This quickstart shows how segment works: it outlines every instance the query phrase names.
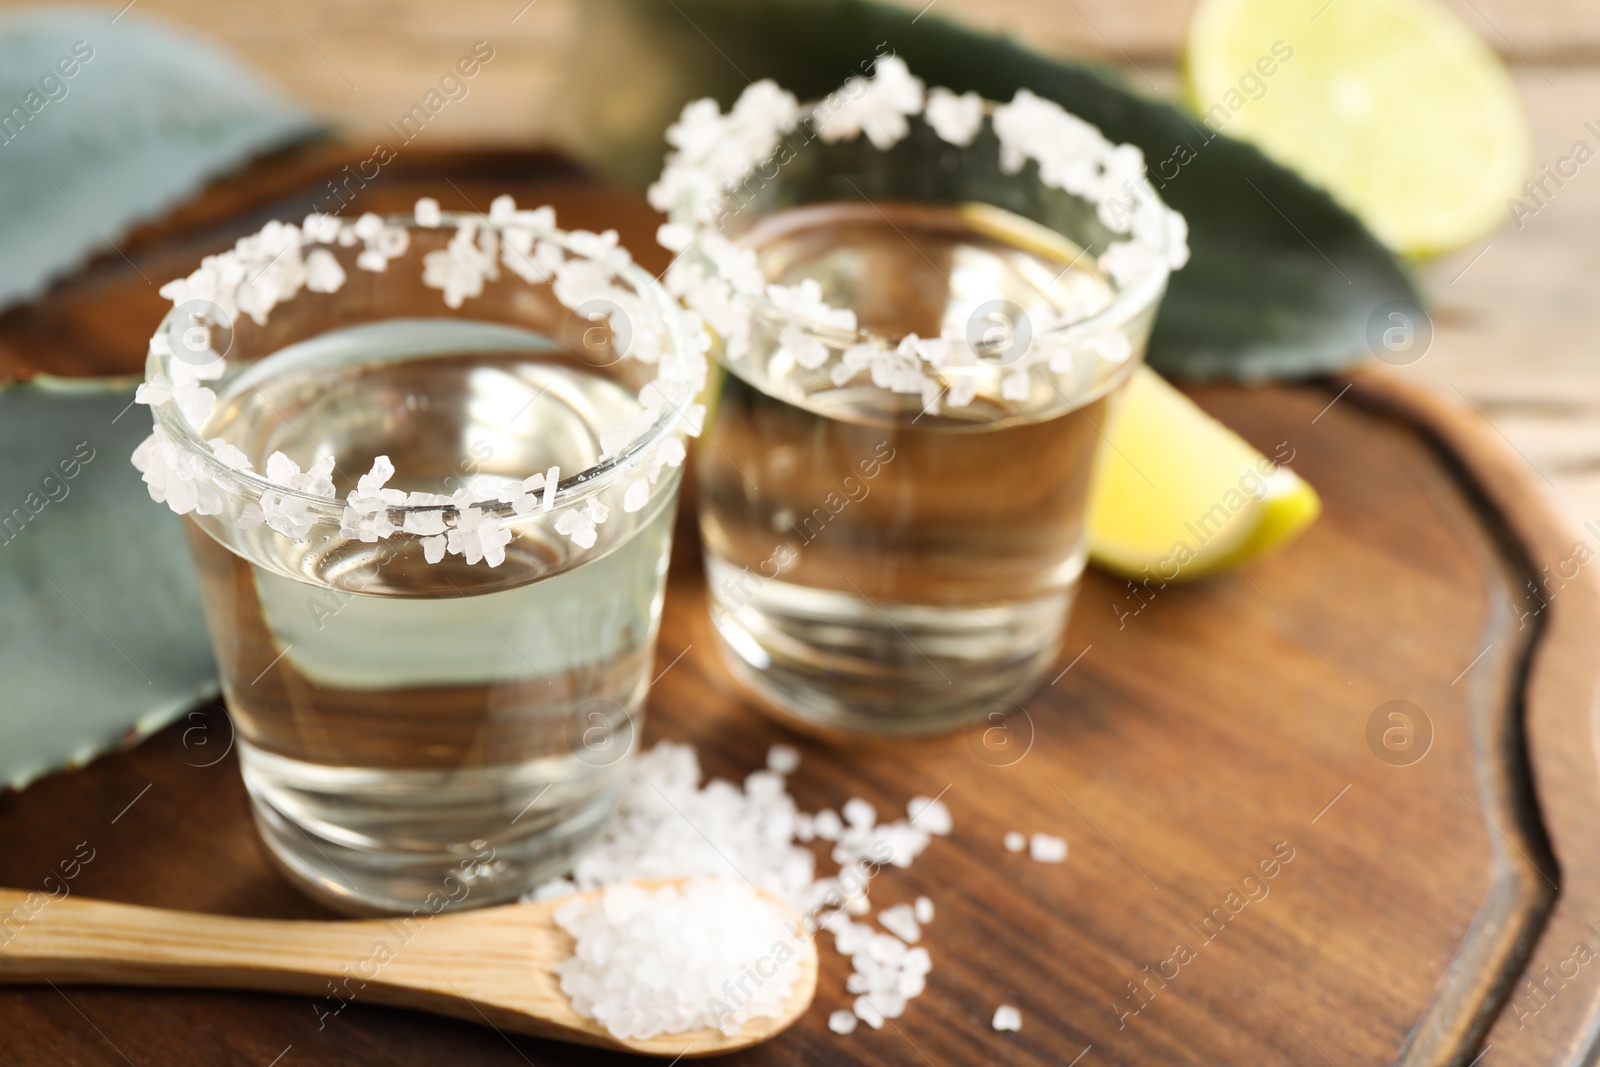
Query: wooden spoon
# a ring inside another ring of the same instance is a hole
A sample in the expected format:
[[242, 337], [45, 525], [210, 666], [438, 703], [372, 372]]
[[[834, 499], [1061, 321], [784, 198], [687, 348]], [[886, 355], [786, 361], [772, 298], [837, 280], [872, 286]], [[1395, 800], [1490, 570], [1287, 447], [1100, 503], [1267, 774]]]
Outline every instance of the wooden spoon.
[[[236, 918], [0, 889], [0, 983], [68, 983], [246, 989], [311, 996], [324, 1024], [348, 1003], [374, 1003], [423, 1010], [540, 1037], [661, 1057], [716, 1055], [758, 1044], [786, 1029], [811, 1005], [817, 981], [818, 957], [813, 937], [792, 936], [800, 972], [780, 1018], [753, 1018], [733, 1037], [711, 1029], [639, 1039], [618, 1039], [593, 1020], [576, 1016], [555, 975], [553, 966], [572, 955], [575, 942], [551, 918], [560, 901], [517, 904], [464, 912], [353, 921], [291, 921]], [[800, 929], [793, 908], [769, 896], [791, 931]]]

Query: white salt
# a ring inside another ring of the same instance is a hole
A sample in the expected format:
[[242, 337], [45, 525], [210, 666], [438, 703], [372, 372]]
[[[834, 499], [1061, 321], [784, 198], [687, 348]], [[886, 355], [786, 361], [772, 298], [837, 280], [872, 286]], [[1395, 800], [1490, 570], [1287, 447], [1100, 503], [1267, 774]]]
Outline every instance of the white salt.
[[442, 221], [442, 215], [438, 201], [432, 198], [425, 198], [418, 199], [415, 205], [414, 212], [415, 219], [420, 226], [427, 227], [438, 227]]
[[882, 1029], [886, 1017], [863, 995], [857, 997], [853, 1004], [854, 1015], [874, 1029]]
[[[920, 937], [934, 906], [928, 898], [884, 910], [883, 932], [859, 919], [872, 913], [868, 885], [890, 868], [910, 866], [949, 814], [925, 799], [908, 806], [908, 818], [880, 824], [870, 802], [854, 797], [839, 811], [800, 812], [785, 787], [785, 776], [797, 769], [798, 755], [780, 744], [769, 750], [766, 768], [747, 775], [742, 786], [716, 779], [703, 782], [696, 752], [691, 746], [663, 742], [640, 755], [618, 813], [600, 842], [582, 856], [569, 876], [540, 885], [531, 896], [546, 899], [642, 879], [709, 878], [729, 881], [748, 891], [750, 883], [797, 908], [807, 924], [832, 934], [834, 949], [853, 963], [845, 988], [858, 998], [852, 1018], [880, 1028], [885, 1017], [897, 1017], [925, 988], [932, 961], [926, 949], [907, 945]], [[603, 996], [590, 992], [587, 1004], [604, 1006], [612, 1016], [604, 1025], [637, 1028], [685, 1025], [683, 1019], [708, 1009], [718, 1026], [735, 1026], [757, 999], [735, 987], [743, 972], [717, 976], [718, 1004], [706, 1009], [706, 997], [677, 996], [674, 1009], [651, 1002], [616, 1010], [612, 999], [634, 983], [629, 973], [611, 973]], [[694, 946], [723, 920], [708, 910], [660, 924], [660, 938], [677, 937], [678, 954], [641, 967], [649, 980], [695, 988], [707, 978], [707, 956]], [[802, 843], [813, 839], [830, 842], [835, 873], [818, 874], [814, 853]], [[638, 971], [640, 964], [620, 967], [610, 960], [610, 971]]]
[[846, 1010], [836, 1010], [828, 1016], [828, 1026], [831, 1031], [837, 1034], [844, 1035], [852, 1033], [856, 1028], [858, 1020], [855, 1014]]
[[811, 851], [792, 842], [792, 830], [797, 812], [793, 800], [780, 789], [776, 796], [765, 793], [762, 779], [751, 776], [744, 789], [721, 779], [703, 783], [697, 755], [693, 747], [663, 742], [640, 755], [619, 811], [599, 843], [581, 856], [568, 878], [571, 886], [541, 887], [534, 894], [538, 899], [574, 889], [585, 891], [622, 881], [679, 878], [705, 875], [742, 881], [747, 877], [758, 887], [803, 909], [817, 876]]
[[870, 829], [876, 824], [876, 811], [870, 803], [862, 798], [856, 797], [846, 801], [841, 810], [845, 821], [852, 828]]
[[907, 1003], [907, 999], [892, 988], [875, 994], [872, 1003], [885, 1019], [893, 1019], [900, 1018], [904, 1013]]
[[997, 1031], [1020, 1031], [1022, 1023], [1021, 1013], [1016, 1007], [1009, 1005], [1001, 1005], [996, 1009], [992, 1022], [992, 1028]]
[[902, 941], [908, 944], [915, 944], [921, 937], [920, 925], [911, 905], [899, 904], [879, 912], [878, 921], [883, 927]]
[[1027, 837], [1019, 831], [1010, 831], [1005, 834], [1003, 843], [1006, 850], [1015, 853], [1022, 852], [1027, 846]]
[[816, 813], [814, 820], [815, 836], [821, 840], [830, 841], [838, 841], [843, 831], [843, 823], [838, 814], [829, 808]]
[[743, 881], [697, 877], [681, 884], [649, 889], [627, 884], [608, 887], [596, 897], [578, 897], [556, 908], [554, 921], [575, 938], [574, 955], [556, 966], [555, 971], [577, 1015], [595, 1020], [620, 1039], [638, 1039], [711, 1027], [731, 1036], [753, 1017], [780, 1017], [799, 974], [800, 945], [786, 927], [780, 909]]
[[903, 959], [907, 951], [907, 945], [896, 937], [886, 934], [874, 934], [868, 945], [868, 956], [876, 962], [892, 966], [898, 965]]
[[1029, 847], [1030, 856], [1035, 861], [1045, 863], [1061, 863], [1066, 859], [1068, 852], [1068, 844], [1063, 838], [1035, 832], [1030, 838]]
[[767, 768], [774, 773], [785, 776], [791, 774], [798, 768], [800, 761], [800, 755], [797, 749], [788, 744], [773, 744], [768, 751], [766, 759]]
[[934, 835], [943, 836], [948, 835], [953, 827], [952, 816], [947, 806], [939, 799], [918, 796], [912, 799], [907, 806], [909, 820], [920, 829]]

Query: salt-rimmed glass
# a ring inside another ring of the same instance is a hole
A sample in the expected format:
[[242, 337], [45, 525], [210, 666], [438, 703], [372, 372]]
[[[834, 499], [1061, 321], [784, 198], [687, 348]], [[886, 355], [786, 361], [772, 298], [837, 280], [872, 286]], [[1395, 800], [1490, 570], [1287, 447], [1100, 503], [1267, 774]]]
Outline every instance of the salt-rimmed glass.
[[804, 727], [907, 734], [939, 731], [1008, 711], [1037, 686], [1053, 663], [1086, 559], [1086, 505], [1111, 402], [1141, 361], [1169, 271], [1187, 258], [1184, 222], [1155, 196], [1137, 149], [1113, 145], [1087, 124], [1025, 91], [1008, 105], [925, 87], [894, 57], [879, 57], [873, 79], [853, 79], [827, 100], [803, 106], [768, 82], [751, 87], [726, 116], [706, 101], [689, 107], [668, 136], [676, 149], [651, 196], [671, 216], [661, 240], [680, 253], [666, 282], [717, 334], [707, 434], [697, 452], [700, 510], [714, 628], [728, 668], [767, 710]]
[[549, 215], [498, 202], [492, 216], [444, 215], [425, 200], [416, 219], [308, 220], [303, 228], [270, 229], [162, 291], [176, 303], [153, 341], [142, 398], [152, 406], [157, 431], [135, 457], [155, 497], [183, 513], [254, 815], [273, 857], [302, 886], [341, 909], [433, 912], [513, 898], [558, 872], [602, 832], [624, 788], [637, 737], [662, 603], [685, 434], [697, 431], [704, 339], [693, 320], [606, 235], [561, 233]]

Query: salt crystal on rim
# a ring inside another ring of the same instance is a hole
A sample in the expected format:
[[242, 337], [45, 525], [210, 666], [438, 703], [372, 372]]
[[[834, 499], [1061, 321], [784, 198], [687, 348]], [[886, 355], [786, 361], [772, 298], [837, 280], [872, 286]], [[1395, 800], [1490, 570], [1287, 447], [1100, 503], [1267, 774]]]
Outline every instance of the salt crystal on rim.
[[968, 92], [958, 95], [946, 88], [936, 87], [927, 94], [924, 117], [942, 139], [952, 144], [963, 147], [970, 145], [981, 128], [983, 120], [983, 100], [976, 92]]
[[542, 511], [549, 512], [553, 508], [559, 480], [560, 472], [559, 466], [553, 465], [545, 472], [543, 486], [543, 494], [541, 505]]
[[[666, 285], [723, 337], [725, 358], [736, 362], [749, 352], [755, 296], [796, 318], [781, 324], [776, 356], [806, 369], [823, 370], [841, 388], [869, 367], [874, 386], [896, 393], [921, 395], [924, 413], [967, 406], [975, 397], [971, 378], [948, 383], [924, 369], [945, 367], [950, 348], [970, 355], [970, 346], [930, 343], [908, 335], [892, 353], [874, 345], [833, 345], [806, 333], [795, 320], [829, 321], [825, 307], [795, 308], [796, 288], [764, 279], [750, 249], [740, 249], [718, 231], [736, 189], [771, 161], [784, 135], [796, 127], [793, 98], [768, 80], [749, 85], [726, 116], [709, 97], [687, 104], [666, 137], [675, 150], [649, 194], [652, 205], [675, 216], [657, 232], [661, 244], [678, 254], [665, 276]], [[1187, 222], [1160, 202], [1137, 146], [1114, 144], [1090, 123], [1027, 89], [1019, 90], [1010, 102], [990, 105], [974, 93], [957, 94], [943, 87], [927, 90], [898, 57], [877, 56], [872, 78], [854, 76], [805, 115], [823, 142], [836, 142], [864, 135], [881, 152], [889, 149], [910, 134], [910, 117], [919, 114], [940, 139], [963, 147], [974, 143], [990, 111], [1003, 174], [1018, 174], [1030, 160], [1037, 163], [1040, 182], [1091, 202], [1103, 226], [1132, 240], [1113, 246], [1104, 265], [1122, 290], [1181, 267], [1188, 261]], [[1030, 367], [1049, 363], [1052, 373], [1065, 373], [1060, 345], [1041, 337], [1002, 383], [1002, 396], [1017, 403], [1029, 397]], [[1101, 307], [1074, 306], [1057, 325], [1090, 319]], [[841, 359], [828, 366], [834, 347], [842, 347]], [[1112, 340], [1111, 364], [1122, 343]], [[1104, 326], [1107, 337], [1121, 332]]]
[[310, 252], [305, 258], [306, 280], [306, 288], [311, 292], [328, 294], [336, 292], [343, 287], [347, 279], [346, 273], [332, 253], [323, 247]]
[[873, 77], [869, 79], [852, 78], [844, 90], [820, 104], [813, 117], [823, 141], [830, 142], [848, 139], [862, 132], [880, 151], [889, 148], [905, 136], [909, 129], [908, 117], [922, 110], [924, 105], [924, 83], [910, 72], [904, 60], [892, 55], [876, 57]]
[[[216, 404], [216, 394], [198, 383], [223, 378], [227, 360], [210, 348], [214, 331], [244, 313], [263, 326], [272, 308], [304, 291], [336, 293], [348, 279], [332, 248], [360, 248], [357, 267], [380, 272], [411, 248], [411, 231], [368, 212], [352, 223], [314, 212], [299, 227], [276, 220], [237, 241], [232, 251], [205, 257], [198, 269], [159, 288], [176, 308], [199, 300], [216, 306], [212, 311], [169, 317], [149, 343], [149, 355], [169, 361], [136, 391], [136, 400], [153, 407], [172, 406], [191, 429], [202, 429]], [[711, 340], [696, 314], [682, 311], [675, 318], [683, 351], [674, 351], [661, 330], [641, 328], [652, 316], [631, 278], [626, 287], [596, 279], [602, 265], [615, 270], [631, 265], [631, 256], [618, 246], [616, 231], [560, 233], [551, 207], [519, 212], [510, 196], [496, 197], [488, 216], [460, 216], [448, 247], [424, 255], [423, 284], [443, 291], [446, 305], [455, 308], [500, 275], [496, 252], [505, 248], [507, 265], [532, 282], [555, 277], [571, 298], [605, 292], [633, 327], [631, 357], [660, 366], [657, 379], [640, 392], [645, 409], [620, 439], [612, 425], [601, 431], [607, 457], [617, 455], [661, 420], [663, 405], [680, 416], [668, 428], [698, 435], [705, 415], [705, 406], [691, 402], [703, 383]], [[341, 535], [371, 544], [400, 530], [421, 538], [426, 560], [435, 563], [451, 552], [496, 566], [503, 562], [510, 532], [500, 529], [502, 518], [471, 515], [468, 509], [496, 497], [519, 517], [531, 514], [539, 502], [530, 489], [478, 495], [469, 491], [434, 500], [431, 494], [389, 491], [377, 480], [365, 481], [347, 496], [340, 523]], [[159, 424], [132, 456], [153, 498], [180, 514], [223, 514], [223, 492], [240, 493], [201, 454], [192, 455]], [[264, 472], [275, 485], [240, 503], [236, 523], [242, 530], [266, 526], [291, 539], [302, 540], [321, 517], [317, 504], [293, 494], [333, 499], [331, 456], [304, 472], [281, 457]], [[664, 468], [683, 462], [683, 442], [671, 439], [655, 448], [647, 470], [629, 484], [627, 511], [641, 510]], [[594, 527], [606, 521], [610, 507], [592, 494], [562, 529], [580, 545], [596, 543]], [[451, 504], [460, 514], [420, 525], [390, 517], [393, 505]], [[794, 102], [769, 84], [770, 92], [749, 94], [756, 103], [740, 105], [743, 123]], [[214, 437], [206, 444], [223, 468], [250, 469], [239, 449]], [[437, 202], [425, 197], [416, 204], [417, 224], [427, 227], [443, 222]], [[545, 486], [543, 506], [552, 507], [554, 486]]]
[[648, 501], [649, 489], [648, 483], [645, 479], [639, 478], [630, 483], [625, 491], [623, 501], [623, 510], [627, 513], [635, 513], [642, 509]]

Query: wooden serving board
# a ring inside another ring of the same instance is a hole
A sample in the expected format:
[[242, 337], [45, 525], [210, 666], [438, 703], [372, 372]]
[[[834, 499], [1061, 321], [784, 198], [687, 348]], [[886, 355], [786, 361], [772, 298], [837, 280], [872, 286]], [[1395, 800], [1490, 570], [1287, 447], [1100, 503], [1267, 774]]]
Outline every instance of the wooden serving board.
[[[806, 758], [790, 787], [809, 811], [861, 795], [889, 814], [915, 794], [944, 794], [957, 825], [908, 871], [889, 871], [873, 888], [878, 907], [929, 894], [939, 911], [924, 940], [936, 963], [927, 990], [893, 1026], [837, 1038], [825, 1029], [827, 1012], [846, 1005], [846, 963], [826, 948], [818, 1003], [799, 1027], [737, 1062], [883, 1065], [1580, 1064], [1592, 1057], [1600, 1015], [1600, 786], [1594, 729], [1600, 602], [1586, 564], [1600, 533], [1564, 529], [1530, 485], [1529, 471], [1478, 417], [1410, 391], [1392, 375], [1358, 374], [1346, 380], [1255, 388], [1212, 386], [1192, 390], [1198, 401], [1269, 454], [1285, 445], [1327, 506], [1321, 521], [1284, 553], [1200, 584], [1142, 592], [1092, 572], [1070, 626], [1058, 678], [1006, 720], [940, 739], [835, 748], [784, 734], [739, 700], [712, 651], [693, 523], [681, 522], [645, 736], [693, 741], [709, 773], [741, 778], [777, 739], [798, 743]], [[138, 747], [0, 799], [0, 884], [35, 889], [70, 863], [74, 893], [221, 914], [300, 918], [325, 914], [274, 874], [254, 834], [221, 709], [214, 704]], [[9, 1064], [564, 1064], [613, 1062], [613, 1058], [461, 1023], [356, 1004], [321, 1024], [310, 1000], [246, 994], [49, 987], [0, 991], [0, 1059]], [[271, 217], [298, 218], [328, 197], [326, 180], [363, 151], [315, 146], [267, 161], [108, 253], [35, 306], [0, 317], [0, 370], [93, 374], [135, 371], [163, 305], [153, 286]], [[355, 209], [402, 210], [424, 193], [463, 210], [508, 190], [524, 203], [553, 202], [565, 226], [616, 227], [646, 266], [664, 266], [649, 209], [543, 153], [431, 154], [409, 149], [363, 191]], [[1001, 848], [1008, 830], [1056, 832], [1071, 842], [1065, 865], [1038, 864]], [[1021, 1033], [994, 1033], [989, 1020], [1002, 1002], [1022, 1009]]]

